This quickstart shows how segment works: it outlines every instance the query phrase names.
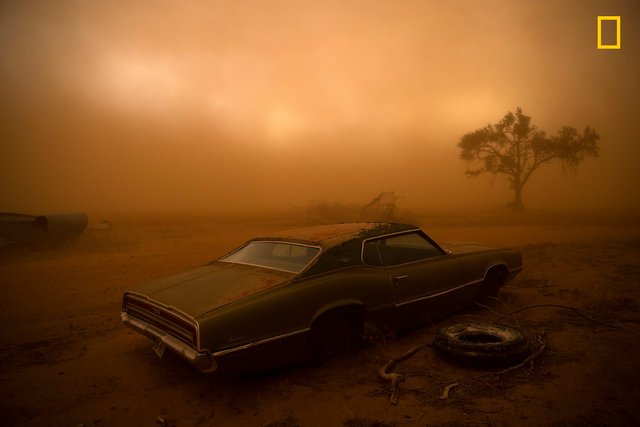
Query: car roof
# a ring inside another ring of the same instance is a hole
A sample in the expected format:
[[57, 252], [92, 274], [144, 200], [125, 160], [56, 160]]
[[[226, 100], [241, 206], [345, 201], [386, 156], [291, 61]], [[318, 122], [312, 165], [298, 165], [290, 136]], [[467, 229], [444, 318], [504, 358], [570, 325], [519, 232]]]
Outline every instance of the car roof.
[[391, 233], [418, 229], [416, 225], [386, 222], [357, 222], [353, 223], [343, 223], [312, 226], [282, 231], [269, 236], [260, 237], [252, 240], [279, 240], [303, 243], [321, 246], [326, 249], [339, 245], [352, 240], [361, 240]]
[[416, 225], [387, 222], [358, 222], [356, 223], [343, 223], [313, 226], [283, 231], [262, 237], [256, 237], [250, 241], [280, 241], [318, 246], [322, 248], [322, 254], [298, 275], [294, 280], [302, 280], [309, 277], [351, 267], [362, 265], [361, 249], [363, 240], [407, 231], [420, 230]]

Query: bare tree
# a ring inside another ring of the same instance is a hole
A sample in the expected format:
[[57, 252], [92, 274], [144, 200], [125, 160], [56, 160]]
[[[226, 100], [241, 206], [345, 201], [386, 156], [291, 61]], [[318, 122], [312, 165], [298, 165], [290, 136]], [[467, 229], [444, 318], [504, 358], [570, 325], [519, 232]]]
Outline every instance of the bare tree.
[[573, 172], [586, 156], [597, 157], [599, 150], [598, 141], [600, 136], [588, 125], [581, 134], [575, 128], [563, 126], [555, 136], [548, 136], [531, 124], [531, 118], [523, 114], [519, 106], [515, 113], [508, 112], [498, 124], [490, 124], [485, 127], [464, 135], [458, 145], [461, 149], [460, 158], [467, 161], [466, 175], [471, 178], [487, 172], [494, 175], [505, 174], [514, 193], [514, 200], [507, 205], [519, 211], [524, 208], [522, 201], [522, 190], [534, 171], [544, 164], [557, 160], [561, 162], [564, 173]]

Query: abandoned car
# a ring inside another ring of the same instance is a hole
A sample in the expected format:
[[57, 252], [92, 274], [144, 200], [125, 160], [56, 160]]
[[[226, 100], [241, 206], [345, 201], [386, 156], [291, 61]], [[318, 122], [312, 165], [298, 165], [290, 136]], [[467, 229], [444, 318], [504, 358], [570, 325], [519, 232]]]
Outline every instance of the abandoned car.
[[179, 275], [150, 282], [125, 292], [123, 296], [121, 318], [125, 324], [150, 338], [157, 354], [161, 357], [167, 349], [181, 356], [202, 372], [245, 372], [267, 369], [303, 360], [321, 360], [358, 344], [367, 331], [383, 328], [404, 329], [458, 311], [485, 295], [496, 295], [501, 287], [515, 276], [523, 267], [521, 254], [516, 250], [483, 248], [469, 244], [443, 248], [416, 226], [396, 223], [346, 223], [309, 227], [253, 239], [218, 260]]

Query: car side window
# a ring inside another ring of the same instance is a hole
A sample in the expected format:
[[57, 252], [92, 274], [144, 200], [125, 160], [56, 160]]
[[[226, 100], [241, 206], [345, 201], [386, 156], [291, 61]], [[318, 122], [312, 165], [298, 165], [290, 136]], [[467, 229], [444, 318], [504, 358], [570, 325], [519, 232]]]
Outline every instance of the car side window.
[[435, 246], [421, 234], [414, 232], [405, 234], [377, 239], [365, 242], [363, 249], [363, 260], [365, 264], [373, 266], [391, 266], [420, 260], [443, 255], [443, 252]]
[[363, 248], [363, 260], [364, 264], [374, 266], [379, 266], [383, 265], [379, 252], [379, 240], [366, 241]]

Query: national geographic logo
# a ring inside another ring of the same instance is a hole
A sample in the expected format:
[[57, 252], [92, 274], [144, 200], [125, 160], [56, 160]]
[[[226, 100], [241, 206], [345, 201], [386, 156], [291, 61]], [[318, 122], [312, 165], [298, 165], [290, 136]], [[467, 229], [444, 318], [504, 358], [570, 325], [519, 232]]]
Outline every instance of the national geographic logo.
[[621, 49], [621, 16], [597, 16], [597, 49]]

